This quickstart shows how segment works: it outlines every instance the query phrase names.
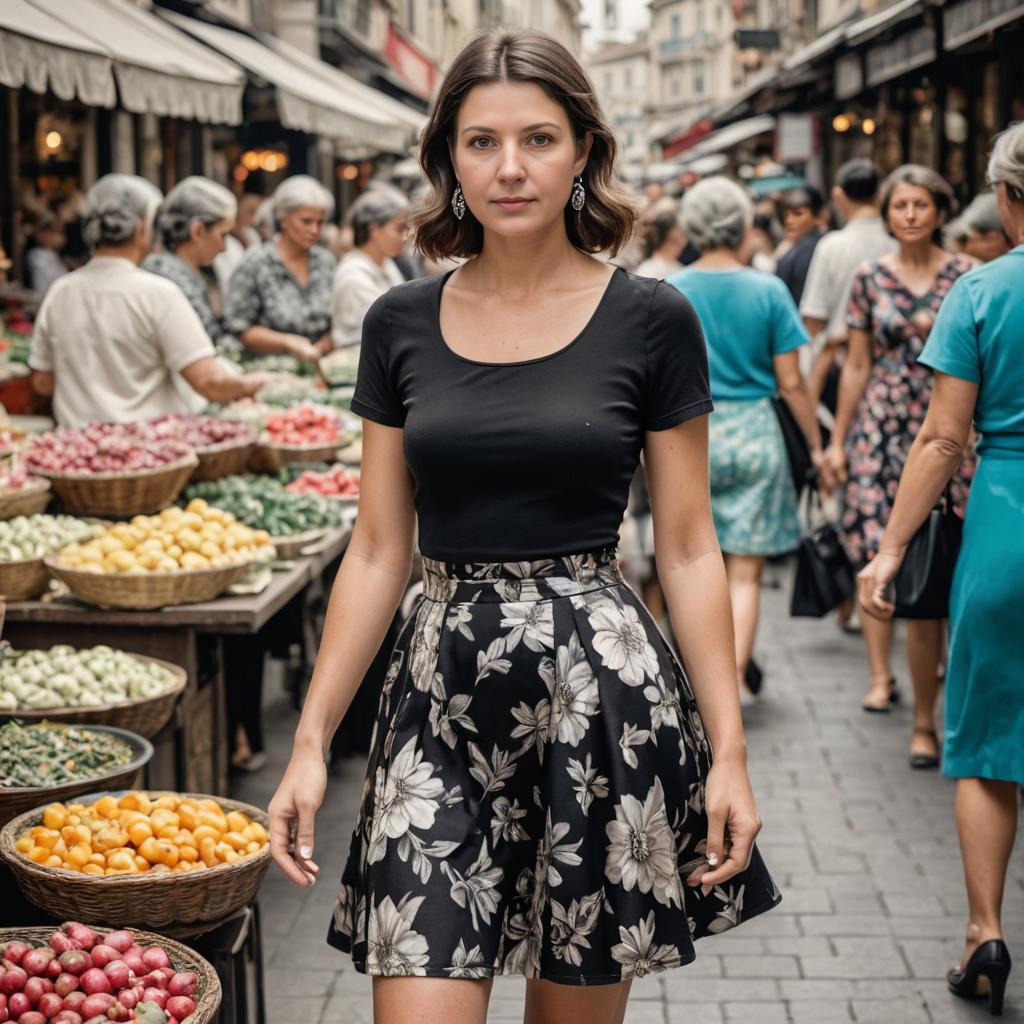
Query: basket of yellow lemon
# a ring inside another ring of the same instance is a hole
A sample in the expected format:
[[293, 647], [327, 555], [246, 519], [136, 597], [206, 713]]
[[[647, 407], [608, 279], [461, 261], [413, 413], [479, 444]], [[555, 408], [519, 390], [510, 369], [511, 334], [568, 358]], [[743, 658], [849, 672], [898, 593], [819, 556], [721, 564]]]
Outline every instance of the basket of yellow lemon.
[[240, 578], [254, 562], [271, 558], [274, 550], [266, 531], [254, 530], [237, 521], [233, 514], [207, 504], [203, 499], [194, 499], [184, 508], [170, 507], [153, 516], [137, 516], [129, 522], [116, 524], [89, 542], [70, 545], [45, 559], [46, 567], [81, 601], [105, 608], [142, 610], [213, 600]]
[[172, 934], [197, 933], [216, 926], [256, 896], [271, 861], [267, 815], [259, 808], [241, 802], [198, 794], [121, 791], [94, 794], [38, 807], [9, 821], [0, 831], [0, 853], [28, 900], [57, 916], [122, 925], [158, 927]]

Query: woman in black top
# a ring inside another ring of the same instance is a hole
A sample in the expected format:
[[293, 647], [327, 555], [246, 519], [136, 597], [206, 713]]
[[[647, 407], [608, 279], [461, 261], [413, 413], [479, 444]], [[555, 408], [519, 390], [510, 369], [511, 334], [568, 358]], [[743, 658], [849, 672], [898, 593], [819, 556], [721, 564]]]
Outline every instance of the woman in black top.
[[[328, 939], [374, 978], [375, 1021], [391, 1024], [422, 1019], [483, 1022], [494, 973], [524, 974], [531, 1019], [621, 1023], [631, 979], [693, 960], [693, 939], [725, 930], [777, 904], [780, 895], [752, 844], [760, 827], [747, 774], [725, 574], [711, 519], [707, 470], [708, 369], [700, 326], [688, 301], [671, 287], [609, 267], [587, 254], [621, 247], [635, 214], [613, 180], [614, 142], [581, 67], [556, 41], [534, 32], [496, 32], [471, 41], [449, 70], [420, 147], [435, 198], [414, 219], [418, 246], [428, 257], [469, 257], [444, 277], [401, 284], [378, 299], [366, 317], [354, 409], [366, 419], [360, 517], [333, 594], [321, 650], [288, 769], [270, 806], [274, 857], [294, 882], [311, 885], [319, 869], [312, 860], [313, 820], [325, 791], [324, 751], [399, 602], [408, 573], [417, 518], [425, 571], [425, 596], [399, 635], [386, 679], [359, 813]], [[646, 451], [661, 579], [687, 666], [684, 670], [619, 572], [613, 549], [640, 450]]]

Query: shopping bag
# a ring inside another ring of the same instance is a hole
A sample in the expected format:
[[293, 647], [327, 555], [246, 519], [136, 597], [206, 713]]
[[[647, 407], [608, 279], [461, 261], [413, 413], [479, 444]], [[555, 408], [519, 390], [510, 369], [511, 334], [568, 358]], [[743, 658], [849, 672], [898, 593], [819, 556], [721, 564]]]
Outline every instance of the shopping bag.
[[954, 571], [962, 540], [963, 521], [954, 511], [950, 488], [948, 484], [945, 493], [909, 543], [903, 563], [894, 580], [896, 617], [908, 619], [942, 619], [948, 617], [949, 599]]
[[855, 576], [853, 567], [842, 545], [836, 528], [823, 513], [820, 499], [816, 491], [811, 491], [807, 506], [808, 528], [798, 547], [796, 572], [789, 614], [794, 617], [823, 617], [853, 594], [855, 587]]
[[785, 399], [776, 393], [772, 398], [773, 407], [780, 426], [789, 463], [791, 475], [798, 497], [815, 475], [810, 450], [804, 435]]

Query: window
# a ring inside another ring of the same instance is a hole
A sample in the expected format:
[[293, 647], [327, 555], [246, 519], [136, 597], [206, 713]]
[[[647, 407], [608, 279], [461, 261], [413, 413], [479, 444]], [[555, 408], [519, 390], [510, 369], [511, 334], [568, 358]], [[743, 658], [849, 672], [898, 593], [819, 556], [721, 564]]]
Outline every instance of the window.
[[705, 28], [705, 5], [704, 0], [696, 0], [696, 30], [698, 34], [703, 33]]
[[613, 90], [613, 73], [610, 71], [605, 71], [603, 76], [604, 86], [604, 92], [609, 95]]
[[699, 59], [694, 62], [694, 90], [697, 95], [703, 95], [705, 91], [705, 60]]
[[679, 68], [674, 68], [671, 74], [670, 81], [670, 92], [672, 97], [678, 97], [680, 93], [681, 82]]
[[681, 35], [681, 16], [677, 13], [675, 13], [670, 16], [670, 39], [679, 39]]
[[632, 67], [628, 66], [624, 68], [623, 77], [624, 90], [628, 90], [632, 88]]

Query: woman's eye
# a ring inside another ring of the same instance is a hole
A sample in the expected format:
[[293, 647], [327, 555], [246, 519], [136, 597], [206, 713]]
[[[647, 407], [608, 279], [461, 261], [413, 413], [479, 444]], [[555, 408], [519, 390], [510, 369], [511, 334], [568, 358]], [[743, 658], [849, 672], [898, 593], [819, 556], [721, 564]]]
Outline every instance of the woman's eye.
[[538, 134], [531, 137], [531, 142], [535, 142], [538, 140], [542, 140], [541, 145], [545, 144], [551, 141], [551, 136], [544, 134]]
[[491, 141], [485, 137], [478, 137], [471, 140], [470, 144], [471, 148], [476, 148], [481, 149], [487, 147], [479, 146], [476, 144], [482, 142], [484, 143], [488, 143]]

